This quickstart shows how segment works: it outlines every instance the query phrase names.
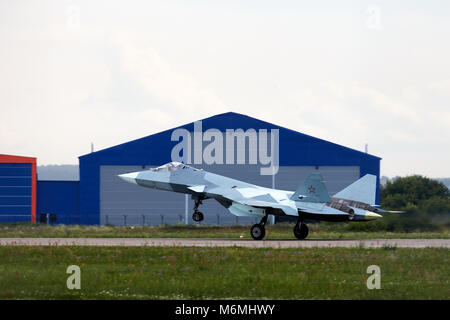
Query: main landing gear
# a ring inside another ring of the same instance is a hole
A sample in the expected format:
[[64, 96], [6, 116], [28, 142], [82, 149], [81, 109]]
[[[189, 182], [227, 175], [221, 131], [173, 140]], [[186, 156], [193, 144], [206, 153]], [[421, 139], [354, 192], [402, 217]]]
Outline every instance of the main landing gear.
[[309, 232], [309, 230], [307, 226], [303, 221], [299, 220], [298, 221], [293, 230], [295, 237], [300, 240], [304, 240], [307, 236]]
[[266, 214], [261, 220], [259, 224], [255, 224], [251, 227], [250, 232], [251, 237], [255, 240], [261, 240], [264, 238], [265, 234], [265, 224], [267, 220], [268, 215]]
[[[262, 240], [265, 236], [265, 224], [267, 220], [267, 215], [266, 215], [261, 219], [261, 223], [255, 224], [251, 227], [250, 232], [251, 237], [255, 240]], [[295, 237], [300, 240], [303, 240], [308, 236], [309, 230], [307, 226], [303, 221], [299, 220], [298, 221], [293, 230]]]
[[204, 217], [202, 212], [198, 211], [198, 208], [201, 203], [202, 205], [202, 199], [199, 198], [195, 200], [194, 211], [193, 215], [192, 216], [193, 221], [198, 222], [200, 222], [204, 220]]

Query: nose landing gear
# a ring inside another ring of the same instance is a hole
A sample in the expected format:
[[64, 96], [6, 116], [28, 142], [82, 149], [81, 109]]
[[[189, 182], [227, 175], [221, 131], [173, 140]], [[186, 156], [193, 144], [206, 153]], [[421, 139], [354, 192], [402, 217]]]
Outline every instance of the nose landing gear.
[[204, 220], [204, 218], [203, 213], [199, 211], [195, 211], [192, 216], [192, 219], [196, 222], [202, 222], [200, 221]]
[[202, 212], [198, 211], [198, 208], [201, 203], [202, 205], [202, 199], [199, 198], [195, 200], [194, 211], [194, 212], [192, 216], [193, 221], [198, 222], [200, 222], [204, 220], [204, 216]]
[[262, 240], [265, 236], [265, 224], [267, 220], [268, 215], [266, 214], [261, 220], [259, 224], [255, 224], [251, 227], [250, 232], [251, 237], [255, 240]]

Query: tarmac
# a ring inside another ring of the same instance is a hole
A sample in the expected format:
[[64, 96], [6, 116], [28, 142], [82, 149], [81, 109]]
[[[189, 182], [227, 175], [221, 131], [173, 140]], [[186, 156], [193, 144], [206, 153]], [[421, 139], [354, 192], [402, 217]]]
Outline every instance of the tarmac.
[[309, 239], [300, 241], [295, 239], [277, 240], [262, 240], [258, 241], [247, 239], [211, 239], [189, 238], [0, 238], [0, 246], [121, 246], [125, 247], [130, 246], [167, 247], [235, 247], [262, 248], [308, 248], [319, 247], [332, 248], [336, 247], [351, 248], [357, 247], [366, 248], [381, 248], [385, 247], [408, 248], [425, 248], [429, 247], [438, 248], [450, 248], [450, 239], [371, 239], [357, 240]]

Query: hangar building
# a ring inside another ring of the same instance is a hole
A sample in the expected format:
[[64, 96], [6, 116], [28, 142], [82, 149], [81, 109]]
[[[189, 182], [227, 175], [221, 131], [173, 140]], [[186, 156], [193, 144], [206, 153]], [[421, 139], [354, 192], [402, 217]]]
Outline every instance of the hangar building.
[[20, 222], [29, 221], [36, 222], [36, 158], [32, 157], [14, 156], [10, 155], [0, 154], [0, 222]]
[[[186, 195], [144, 188], [126, 182], [117, 177], [118, 174], [142, 170], [161, 165], [171, 161], [182, 161], [195, 167], [226, 176], [263, 186], [287, 190], [295, 190], [310, 173], [316, 170], [322, 174], [331, 195], [368, 173], [376, 175], [379, 183], [380, 162], [381, 158], [247, 116], [237, 113], [229, 112], [220, 114], [145, 137], [85, 155], [79, 157], [80, 181], [71, 183], [57, 182], [48, 182], [39, 184], [38, 213], [53, 213], [58, 215], [58, 222], [89, 224], [139, 225], [143, 224], [154, 225], [165, 223], [190, 222], [194, 203]], [[205, 220], [201, 223], [216, 224], [249, 223], [255, 221], [240, 217], [239, 220], [214, 200], [206, 200], [199, 209], [205, 214]], [[377, 190], [377, 203], [379, 200], [379, 190]]]

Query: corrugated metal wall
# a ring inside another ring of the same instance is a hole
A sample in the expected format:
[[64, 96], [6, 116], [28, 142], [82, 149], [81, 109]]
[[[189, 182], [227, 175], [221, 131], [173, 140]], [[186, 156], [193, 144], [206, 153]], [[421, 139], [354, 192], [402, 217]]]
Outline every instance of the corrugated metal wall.
[[[179, 216], [181, 213], [184, 220], [185, 198], [183, 194], [144, 188], [124, 181], [116, 176], [119, 174], [144, 170], [142, 166], [101, 166], [100, 185], [100, 224], [105, 224], [122, 225], [127, 224], [132, 225], [141, 224], [158, 225], [162, 223], [160, 222], [173, 224], [180, 220]], [[162, 214], [166, 218], [161, 218]], [[145, 168], [152, 168], [150, 166]]]
[[32, 202], [32, 163], [0, 163], [0, 222], [28, 222], [31, 220]]

